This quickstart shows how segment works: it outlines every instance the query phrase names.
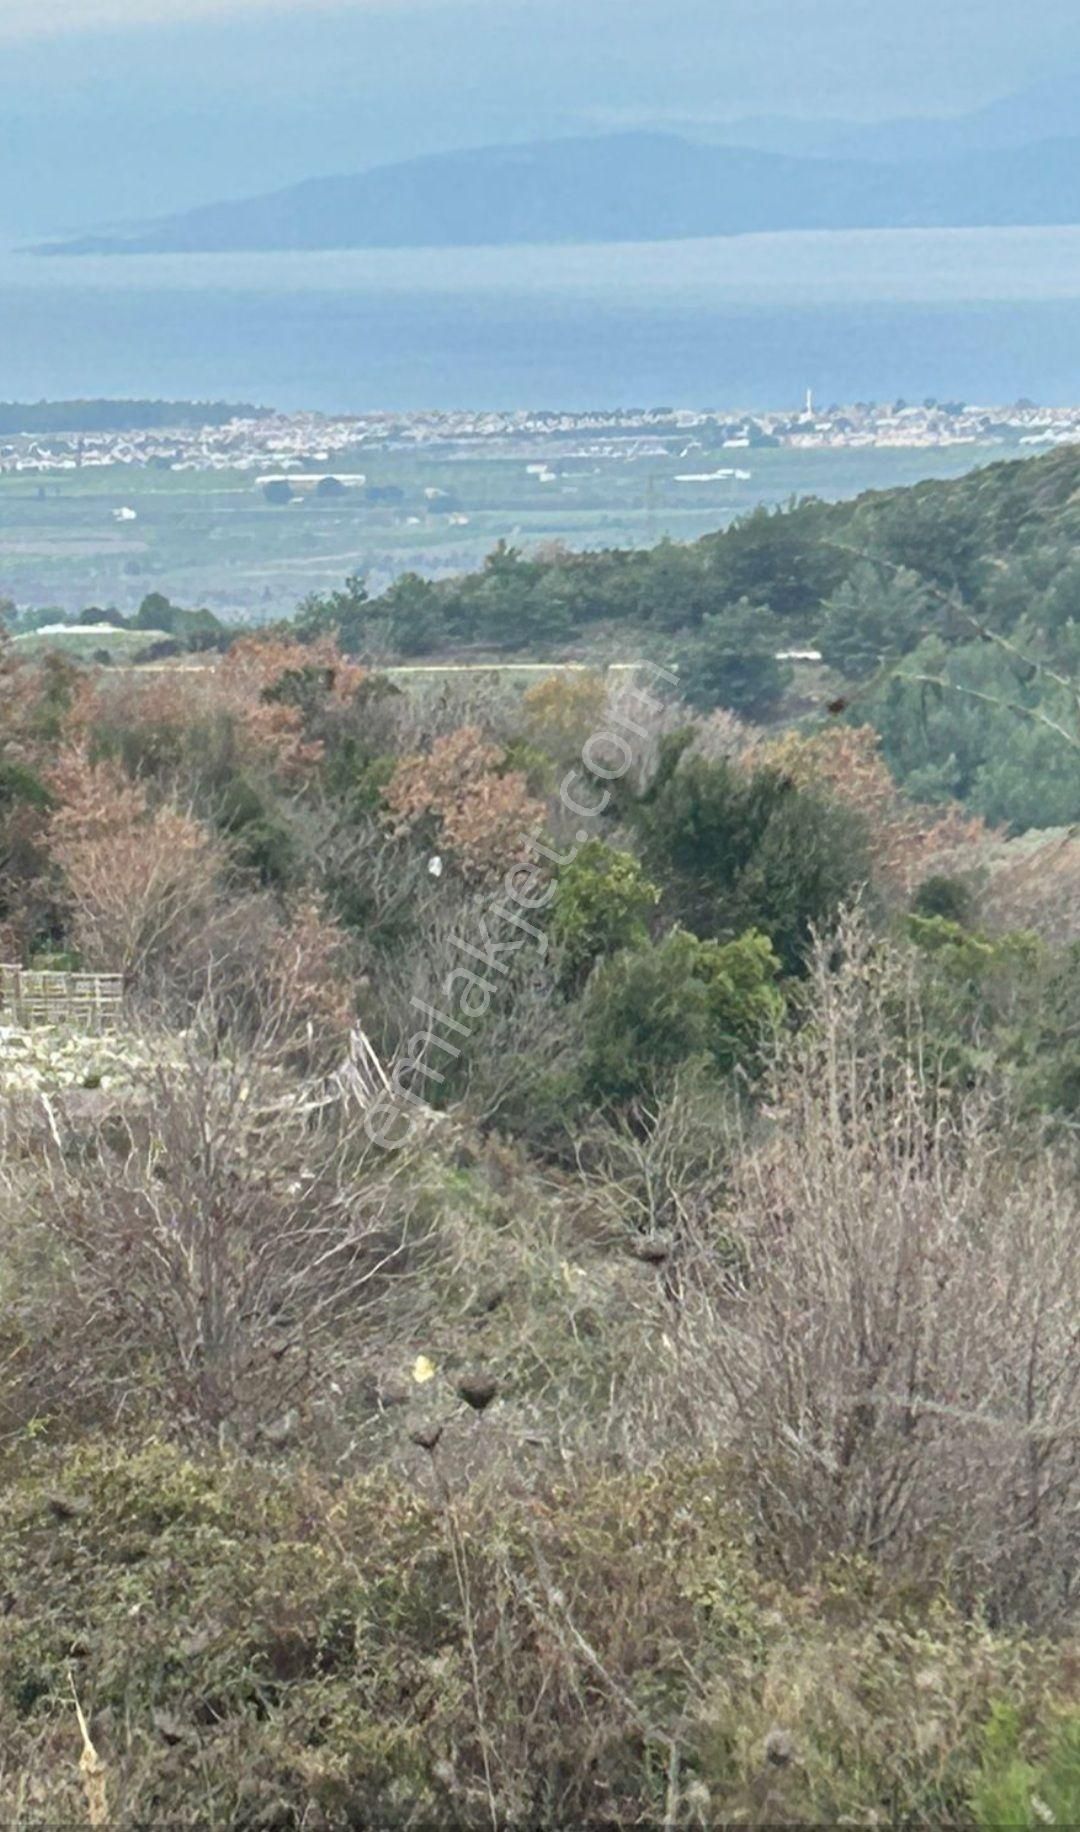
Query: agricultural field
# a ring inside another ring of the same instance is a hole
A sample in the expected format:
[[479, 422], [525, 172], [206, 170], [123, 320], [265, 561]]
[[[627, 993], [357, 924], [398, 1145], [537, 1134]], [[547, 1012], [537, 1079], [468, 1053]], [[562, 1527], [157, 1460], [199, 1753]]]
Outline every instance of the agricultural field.
[[[354, 571], [365, 574], [374, 592], [410, 569], [435, 579], [474, 568], [501, 538], [528, 549], [557, 541], [577, 549], [651, 545], [665, 536], [685, 541], [727, 524], [759, 503], [777, 504], [806, 493], [839, 499], [928, 477], [950, 477], [1001, 454], [998, 448], [832, 451], [755, 450], [687, 457], [674, 440], [665, 456], [635, 454], [633, 440], [619, 455], [577, 457], [553, 438], [545, 469], [534, 458], [447, 448], [364, 453], [364, 485], [326, 500], [307, 493], [286, 504], [269, 503], [253, 475], [237, 471], [173, 471], [118, 465], [62, 474], [0, 477], [0, 594], [23, 607], [53, 606], [68, 615], [95, 604], [130, 613], [147, 593], [158, 590], [183, 605], [205, 605], [221, 616], [256, 621], [288, 613], [309, 592], [323, 592]], [[723, 469], [732, 475], [706, 482], [680, 482], [678, 478]]]
[[163, 639], [165, 633], [159, 630], [109, 629], [107, 634], [102, 626], [87, 628], [75, 626], [63, 629], [52, 627], [16, 635], [12, 638], [17, 654], [27, 657], [39, 656], [47, 652], [60, 652], [70, 660], [86, 664], [107, 661], [115, 666], [133, 663], [149, 648]]

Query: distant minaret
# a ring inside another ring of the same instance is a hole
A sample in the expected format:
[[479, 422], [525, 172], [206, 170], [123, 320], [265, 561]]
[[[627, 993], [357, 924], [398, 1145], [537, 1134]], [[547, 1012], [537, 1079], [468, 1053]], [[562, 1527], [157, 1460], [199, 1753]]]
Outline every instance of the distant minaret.
[[814, 410], [812, 388], [808, 387], [806, 393], [806, 400], [805, 411], [807, 417], [812, 417]]

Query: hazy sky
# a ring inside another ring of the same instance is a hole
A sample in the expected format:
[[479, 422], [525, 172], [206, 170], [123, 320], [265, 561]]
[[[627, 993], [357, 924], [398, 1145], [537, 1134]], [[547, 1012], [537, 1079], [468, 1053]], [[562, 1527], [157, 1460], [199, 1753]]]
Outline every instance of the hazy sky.
[[[77, 33], [82, 34], [105, 27], [159, 27], [163, 24], [260, 12], [264, 14], [276, 6], [279, 10], [310, 13], [319, 8], [326, 10], [348, 4], [350, 0], [5, 0], [0, 15], [0, 39]], [[352, 0], [353, 4], [393, 4], [395, 0]]]
[[1080, 11], [1075, 0], [905, 0], [903, 7], [888, 0], [280, 0], [0, 0], [0, 237], [117, 220], [448, 147], [621, 125], [673, 124], [769, 112], [866, 117], [958, 111], [1080, 63]]

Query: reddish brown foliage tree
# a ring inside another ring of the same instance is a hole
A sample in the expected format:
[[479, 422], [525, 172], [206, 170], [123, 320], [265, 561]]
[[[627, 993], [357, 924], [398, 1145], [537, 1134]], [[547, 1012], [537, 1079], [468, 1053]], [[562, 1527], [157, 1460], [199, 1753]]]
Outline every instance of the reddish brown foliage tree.
[[988, 832], [981, 818], [969, 816], [957, 805], [927, 807], [906, 799], [880, 753], [880, 738], [872, 726], [854, 727], [832, 724], [808, 736], [790, 731], [750, 752], [754, 767], [773, 767], [790, 777], [797, 787], [822, 790], [853, 808], [865, 818], [882, 884], [904, 898], [930, 873], [973, 863], [975, 850], [984, 844]]
[[306, 645], [276, 637], [255, 635], [238, 640], [217, 664], [153, 674], [111, 675], [105, 671], [82, 680], [63, 723], [67, 741], [92, 748], [95, 735], [109, 732], [122, 735], [129, 747], [134, 740], [143, 756], [158, 770], [178, 765], [187, 752], [205, 750], [209, 734], [227, 731], [237, 767], [263, 769], [291, 781], [303, 781], [320, 762], [323, 744], [308, 729], [312, 704], [338, 711], [352, 703], [366, 677], [364, 670], [341, 656], [330, 638]]
[[399, 763], [383, 795], [399, 831], [408, 831], [429, 818], [435, 825], [435, 842], [453, 858], [463, 875], [476, 881], [495, 879], [521, 856], [527, 836], [541, 827], [546, 811], [543, 803], [529, 795], [525, 775], [512, 770], [500, 771], [503, 754], [497, 747], [485, 745], [477, 728], [467, 726], [435, 741], [428, 753], [406, 757]]
[[49, 773], [49, 785], [58, 803], [48, 824], [48, 855], [63, 877], [62, 895], [68, 909], [73, 942], [93, 967], [137, 975], [206, 919], [215, 895], [223, 855], [201, 823], [168, 804], [151, 809], [145, 791], [109, 762], [92, 763], [83, 751], [68, 749]]
[[339, 924], [323, 910], [316, 898], [306, 898], [297, 904], [271, 942], [266, 958], [264, 994], [268, 1012], [268, 1025], [282, 1050], [292, 1058], [302, 1057], [306, 1065], [334, 1066], [343, 1056], [354, 1015], [354, 997], [348, 974], [348, 938]]

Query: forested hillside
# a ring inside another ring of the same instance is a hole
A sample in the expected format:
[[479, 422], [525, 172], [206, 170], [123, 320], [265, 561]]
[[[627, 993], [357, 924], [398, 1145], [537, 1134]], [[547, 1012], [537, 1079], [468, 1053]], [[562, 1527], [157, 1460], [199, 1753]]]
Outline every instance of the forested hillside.
[[[1075, 1576], [1080, 1545], [1080, 886], [1072, 603], [1076, 454], [1063, 452], [940, 487], [755, 517], [694, 547], [581, 557], [496, 554], [482, 574], [436, 586], [408, 580], [372, 604], [356, 581], [285, 628], [237, 635], [155, 606], [199, 664], [89, 668], [9, 642], [0, 651], [0, 959], [6, 966], [0, 1022], [0, 1815], [12, 1826], [667, 1825], [838, 1823], [975, 1828], [1077, 1822], [1080, 1672]], [[532, 651], [539, 644], [640, 655], [639, 671], [388, 677], [380, 654]], [[778, 652], [821, 644], [828, 663], [812, 697], [792, 686]], [[120, 975], [123, 1001], [94, 1016], [84, 975]], [[77, 976], [41, 984], [68, 1021], [41, 1023], [33, 970]]]
[[668, 542], [648, 551], [536, 556], [498, 549], [482, 572], [434, 584], [410, 574], [372, 604], [359, 582], [301, 609], [300, 630], [335, 630], [347, 652], [398, 658], [532, 654], [656, 660], [676, 669], [683, 698], [701, 711], [722, 705], [755, 720], [781, 716], [797, 674], [776, 656], [819, 649], [833, 676], [828, 700], [857, 689], [856, 719], [876, 726], [897, 780], [929, 802], [957, 798], [991, 821], [1020, 828], [1061, 824], [1080, 817], [1080, 765], [1046, 726], [1075, 716], [1075, 699], [1051, 677], [1074, 673], [1080, 657], [1080, 560], [1080, 448], [1069, 447], [1035, 459], [995, 465], [952, 482], [935, 482], [831, 505], [809, 499], [777, 512], [760, 509], [725, 531], [685, 546]]

